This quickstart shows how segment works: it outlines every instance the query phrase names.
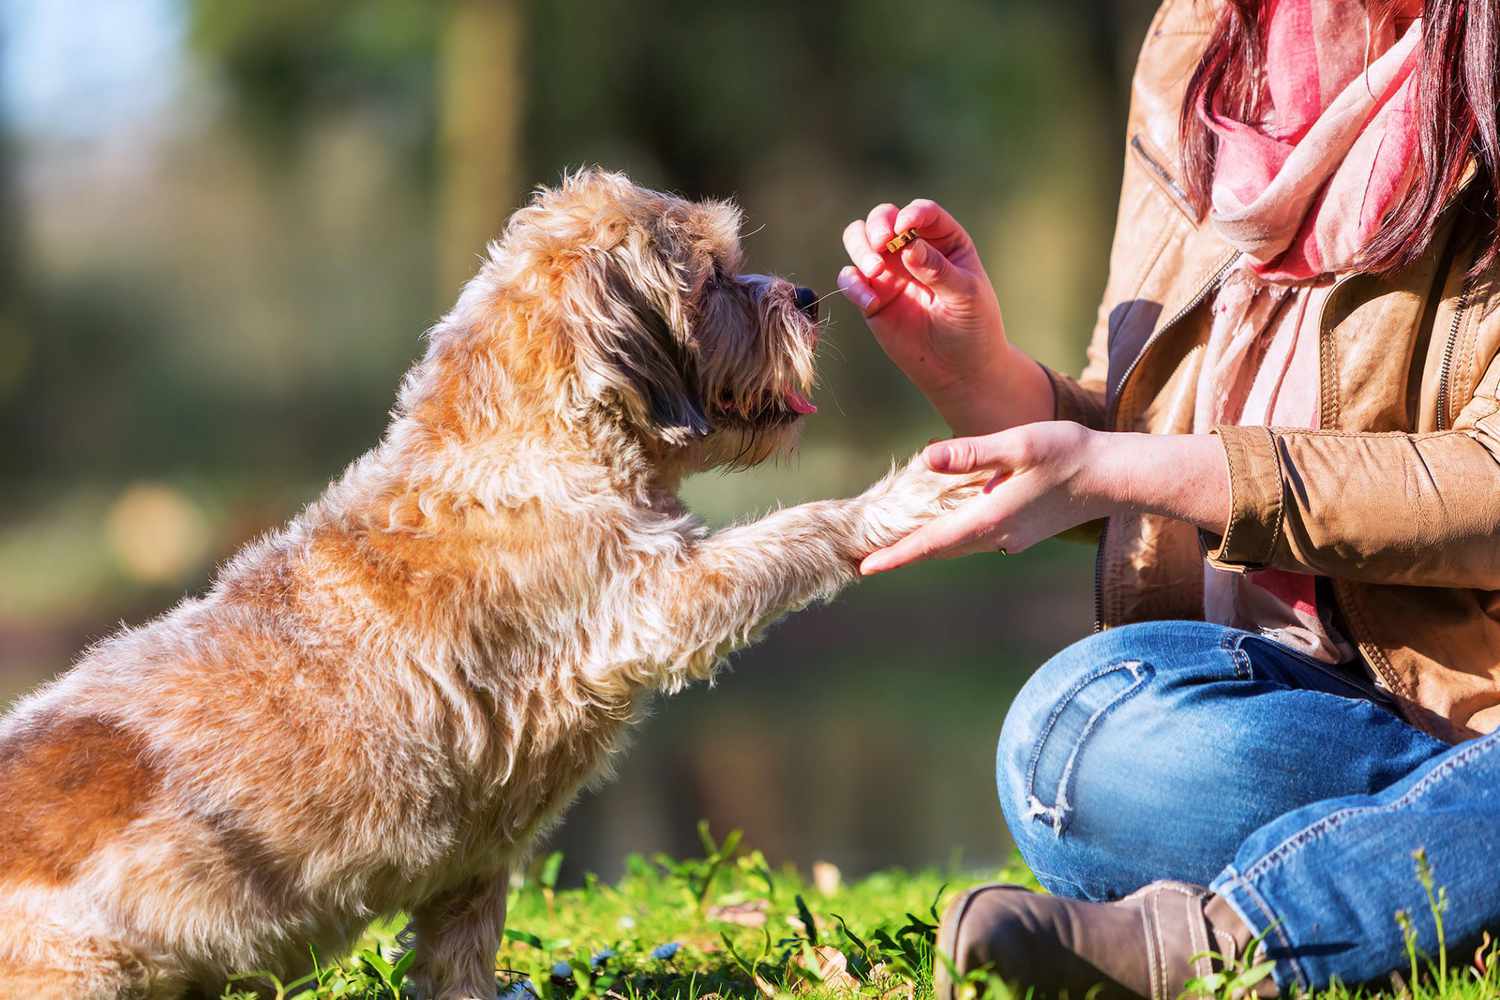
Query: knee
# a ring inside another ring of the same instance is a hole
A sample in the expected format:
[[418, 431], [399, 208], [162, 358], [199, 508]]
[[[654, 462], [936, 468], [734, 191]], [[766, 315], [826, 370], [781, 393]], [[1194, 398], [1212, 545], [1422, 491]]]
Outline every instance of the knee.
[[1111, 717], [1132, 700], [1149, 696], [1147, 681], [1156, 669], [1120, 634], [1128, 628], [1084, 638], [1056, 655], [1034, 673], [1011, 704], [1000, 733], [996, 765], [1000, 797], [1014, 831], [1022, 823], [1041, 823], [1059, 836], [1067, 824], [1070, 810], [1069, 787], [1081, 766], [1106, 768], [1128, 766], [1128, 761], [1107, 754], [1082, 756], [1084, 744], [1109, 736], [1119, 719]]
[[1176, 622], [1128, 626], [1090, 636], [1065, 649], [1042, 666], [1022, 688], [1006, 716], [999, 739], [996, 766], [998, 791], [1007, 823], [1023, 856], [1050, 890], [1064, 894], [1093, 896], [1091, 874], [1069, 871], [1090, 855], [1089, 835], [1112, 823], [1130, 823], [1124, 812], [1138, 812], [1140, 771], [1150, 757], [1176, 754], [1168, 744], [1181, 729], [1159, 725], [1179, 693], [1191, 683], [1234, 672], [1233, 654], [1224, 653], [1224, 630], [1198, 623]]

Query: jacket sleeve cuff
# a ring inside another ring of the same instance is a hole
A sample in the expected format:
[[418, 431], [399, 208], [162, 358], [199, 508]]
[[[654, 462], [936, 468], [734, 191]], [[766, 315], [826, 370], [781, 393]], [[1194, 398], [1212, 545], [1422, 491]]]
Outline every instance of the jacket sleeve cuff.
[[1054, 396], [1053, 420], [1075, 422], [1097, 430], [1103, 430], [1104, 406], [1103, 392], [1085, 387], [1075, 379], [1057, 372], [1045, 365], [1038, 364], [1051, 380]]
[[1270, 565], [1280, 539], [1284, 515], [1281, 468], [1273, 432], [1264, 427], [1219, 426], [1215, 430], [1225, 450], [1230, 486], [1230, 516], [1222, 534], [1218, 536], [1206, 531], [1201, 533], [1209, 562], [1217, 568], [1235, 571], [1248, 571]]

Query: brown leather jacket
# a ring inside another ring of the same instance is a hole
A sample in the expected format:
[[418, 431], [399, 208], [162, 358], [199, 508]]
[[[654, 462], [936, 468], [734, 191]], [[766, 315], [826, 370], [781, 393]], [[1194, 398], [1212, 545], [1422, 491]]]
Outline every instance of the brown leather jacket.
[[[1231, 480], [1232, 514], [1220, 537], [1203, 536], [1185, 523], [1145, 514], [1115, 515], [1100, 540], [1096, 584], [1098, 627], [1147, 620], [1202, 617], [1202, 561], [1205, 554], [1228, 569], [1275, 567], [1331, 577], [1340, 621], [1380, 685], [1394, 695], [1410, 721], [1448, 740], [1462, 739], [1500, 726], [1500, 301], [1499, 268], [1469, 280], [1484, 219], [1460, 194], [1449, 206], [1439, 237], [1417, 265], [1388, 275], [1353, 275], [1338, 281], [1321, 316], [1321, 430], [1220, 427]], [[1179, 103], [1217, 12], [1217, 3], [1166, 0], [1151, 24], [1134, 79], [1123, 182], [1107, 286], [1083, 374], [1077, 379], [1053, 373], [1059, 417], [1100, 429], [1187, 434], [1210, 314], [1205, 304], [1235, 255], [1184, 197], [1177, 151]]]

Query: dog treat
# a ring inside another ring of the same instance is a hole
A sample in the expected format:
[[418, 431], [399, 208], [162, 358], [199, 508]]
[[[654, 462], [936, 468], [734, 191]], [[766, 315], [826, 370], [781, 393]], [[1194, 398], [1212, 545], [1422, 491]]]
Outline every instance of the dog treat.
[[915, 229], [910, 229], [898, 234], [886, 243], [886, 248], [889, 253], [896, 253], [917, 239], [918, 235]]

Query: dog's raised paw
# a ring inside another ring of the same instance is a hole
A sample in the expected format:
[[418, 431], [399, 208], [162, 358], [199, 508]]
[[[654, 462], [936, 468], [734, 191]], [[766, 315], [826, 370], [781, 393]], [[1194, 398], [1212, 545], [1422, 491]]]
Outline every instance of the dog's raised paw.
[[968, 475], [958, 475], [934, 472], [919, 455], [871, 488], [864, 496], [865, 540], [871, 551], [889, 545], [937, 517], [952, 510], [979, 493], [991, 474], [987, 471]]

